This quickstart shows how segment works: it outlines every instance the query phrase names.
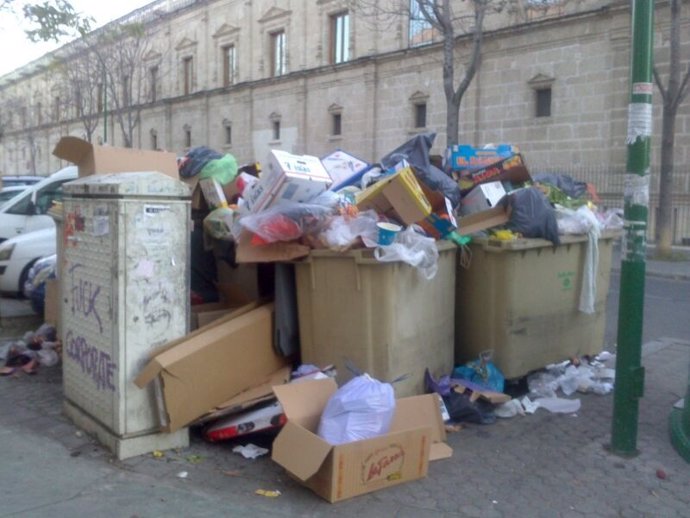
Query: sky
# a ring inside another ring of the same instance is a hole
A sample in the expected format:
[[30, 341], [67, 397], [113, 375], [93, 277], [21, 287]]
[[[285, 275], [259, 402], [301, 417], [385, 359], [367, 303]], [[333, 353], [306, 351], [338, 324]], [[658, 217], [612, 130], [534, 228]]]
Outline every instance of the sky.
[[[68, 41], [68, 39], [58, 44], [52, 43], [31, 43], [23, 32], [27, 27], [23, 22], [22, 7], [26, 2], [22, 0], [14, 0], [12, 4], [14, 13], [0, 13], [0, 41], [4, 50], [0, 62], [0, 76], [10, 72], [59, 47]], [[117, 0], [113, 1], [93, 0], [71, 0], [73, 7], [79, 12], [89, 15], [95, 19], [94, 28], [99, 27], [130, 12], [151, 2], [153, 0]], [[30, 3], [43, 3], [36, 0]]]

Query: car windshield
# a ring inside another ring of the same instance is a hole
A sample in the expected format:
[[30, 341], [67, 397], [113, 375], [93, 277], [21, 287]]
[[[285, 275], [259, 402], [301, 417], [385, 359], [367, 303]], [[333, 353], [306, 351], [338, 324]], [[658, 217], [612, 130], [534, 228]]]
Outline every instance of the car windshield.
[[7, 187], [0, 190], [0, 207], [6, 203], [9, 200], [18, 195], [26, 189], [26, 187], [15, 187], [7, 188]]

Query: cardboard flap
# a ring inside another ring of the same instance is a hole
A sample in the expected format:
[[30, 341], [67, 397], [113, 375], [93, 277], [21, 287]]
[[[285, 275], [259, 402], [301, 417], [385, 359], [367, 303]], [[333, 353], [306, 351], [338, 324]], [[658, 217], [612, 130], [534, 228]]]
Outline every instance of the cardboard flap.
[[299, 422], [303, 422], [307, 417], [320, 416], [328, 400], [338, 387], [336, 381], [332, 378], [326, 378], [326, 379], [299, 381], [273, 387], [273, 390], [278, 400], [282, 405], [288, 421], [293, 420]]
[[429, 459], [431, 461], [439, 460], [452, 457], [453, 453], [453, 449], [449, 445], [445, 443], [432, 443], [430, 448]]
[[272, 448], [272, 459], [302, 481], [306, 481], [317, 472], [332, 449], [331, 445], [314, 434], [295, 423], [288, 421], [275, 439]]
[[404, 430], [427, 426], [431, 426], [431, 443], [430, 460], [435, 460], [452, 456], [452, 448], [446, 444], [446, 433], [440, 410], [440, 403], [436, 394], [425, 394], [427, 395], [414, 396], [403, 398], [396, 401], [396, 412], [390, 430]]
[[80, 138], [72, 136], [65, 136], [59, 140], [54, 149], [53, 154], [59, 158], [66, 160], [75, 164], [81, 163], [85, 157], [91, 152], [92, 147], [90, 143]]

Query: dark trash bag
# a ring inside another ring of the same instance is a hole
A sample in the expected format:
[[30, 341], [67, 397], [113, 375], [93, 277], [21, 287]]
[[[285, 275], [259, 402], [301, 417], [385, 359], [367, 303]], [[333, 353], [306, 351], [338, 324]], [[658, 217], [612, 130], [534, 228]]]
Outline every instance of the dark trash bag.
[[542, 191], [535, 186], [518, 190], [503, 199], [502, 203], [511, 207], [510, 220], [505, 227], [527, 238], [541, 238], [549, 240], [555, 245], [559, 245], [560, 241], [555, 211]]
[[443, 397], [446, 408], [451, 419], [451, 421], [460, 423], [465, 422], [477, 424], [493, 424], [496, 420], [492, 404], [482, 400], [481, 398], [472, 401], [468, 392], [461, 393], [451, 390], [449, 394]]
[[203, 146], [199, 146], [191, 149], [186, 153], [184, 157], [179, 160], [178, 167], [180, 175], [184, 178], [189, 178], [198, 175], [205, 166], [212, 160], [220, 159], [224, 156], [222, 154], [207, 147]]
[[454, 209], [459, 205], [461, 197], [459, 185], [440, 169], [432, 165], [430, 161], [430, 153], [436, 134], [432, 133], [423, 133], [414, 137], [382, 158], [380, 162], [384, 169], [392, 168], [402, 160], [406, 160], [414, 169], [416, 174], [421, 181], [432, 190], [440, 192], [449, 199]]

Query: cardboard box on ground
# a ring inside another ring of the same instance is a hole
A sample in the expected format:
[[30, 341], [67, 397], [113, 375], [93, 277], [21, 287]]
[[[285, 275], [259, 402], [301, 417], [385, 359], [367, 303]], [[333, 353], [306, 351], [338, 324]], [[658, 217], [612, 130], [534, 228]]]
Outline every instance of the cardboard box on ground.
[[335, 446], [328, 443], [316, 434], [320, 417], [328, 400], [337, 389], [337, 385], [333, 378], [275, 386], [274, 391], [287, 417], [287, 422], [273, 443], [272, 459], [284, 467], [293, 478], [331, 503], [421, 478], [427, 475], [429, 461], [452, 457], [452, 449], [445, 443], [446, 437], [437, 396], [433, 394], [409, 397], [396, 400], [396, 409], [389, 433], [378, 437]]

